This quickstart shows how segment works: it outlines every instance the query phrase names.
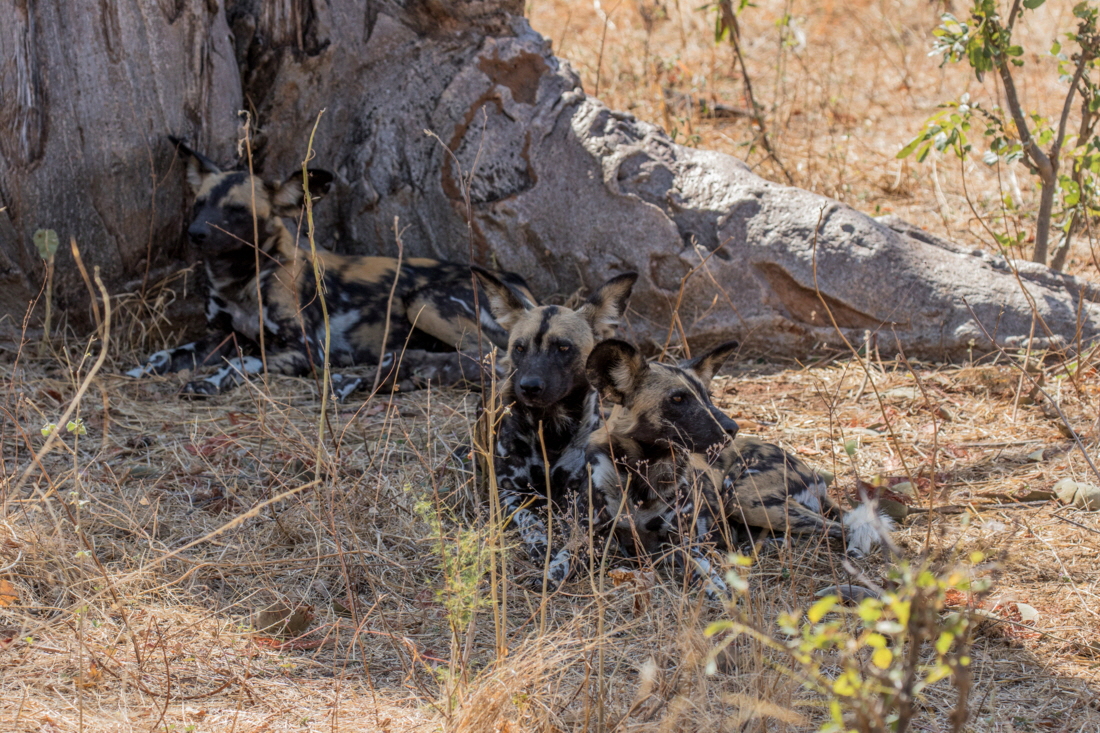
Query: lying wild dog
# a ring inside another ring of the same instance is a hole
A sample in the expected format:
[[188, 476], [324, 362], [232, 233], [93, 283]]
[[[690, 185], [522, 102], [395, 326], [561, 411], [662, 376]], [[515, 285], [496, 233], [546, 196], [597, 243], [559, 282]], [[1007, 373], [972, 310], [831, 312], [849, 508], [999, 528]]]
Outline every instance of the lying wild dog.
[[[536, 307], [493, 273], [474, 268], [488, 297], [491, 314], [509, 333], [508, 349], [503, 365], [508, 376], [499, 390], [504, 411], [496, 430], [491, 454], [502, 507], [518, 528], [530, 558], [541, 565], [552, 552], [545, 576], [546, 587], [554, 590], [570, 575], [572, 551], [564, 543], [553, 553], [547, 525], [547, 497], [552, 503], [555, 538], [565, 538], [585, 515], [587, 478], [586, 453], [590, 433], [601, 423], [596, 394], [586, 379], [585, 362], [596, 343], [613, 335], [626, 308], [637, 274], [626, 272], [606, 282], [576, 310], [552, 305]], [[482, 423], [491, 418], [495, 410], [485, 410]]]
[[[193, 217], [188, 230], [189, 240], [200, 251], [209, 283], [207, 310], [208, 334], [198, 341], [156, 353], [128, 375], [161, 374], [208, 365], [221, 367], [214, 375], [187, 383], [183, 395], [202, 396], [220, 393], [265, 368], [259, 356], [236, 356], [242, 346], [253, 353], [263, 340], [268, 371], [300, 377], [323, 364], [326, 333], [324, 313], [314, 270], [314, 257], [282, 219], [300, 219], [305, 200], [301, 170], [281, 183], [267, 182], [244, 171], [221, 171], [212, 161], [172, 138], [181, 156], [187, 158], [187, 178], [195, 197]], [[449, 373], [452, 382], [477, 372], [479, 359], [454, 352], [478, 343], [478, 329], [494, 346], [507, 346], [507, 332], [483, 309], [477, 313], [472, 272], [466, 265], [414, 257], [401, 262], [389, 257], [342, 256], [318, 248], [315, 260], [322, 274], [324, 305], [329, 316], [330, 362], [333, 366], [376, 365], [391, 369], [395, 351], [404, 350], [401, 366], [409, 372]], [[333, 176], [322, 170], [308, 171], [308, 192], [315, 201], [330, 190]], [[522, 277], [509, 273], [496, 273], [529, 306], [535, 302]], [[333, 390], [341, 399], [351, 393], [363, 380], [333, 376]]]
[[890, 520], [878, 516], [869, 502], [844, 515], [826, 493], [824, 480], [796, 458], [774, 446], [750, 437], [737, 436], [738, 426], [712, 403], [708, 390], [712, 377], [738, 345], [731, 341], [677, 366], [646, 362], [632, 345], [610, 339], [596, 346], [587, 362], [589, 380], [604, 399], [617, 405], [605, 425], [592, 436], [589, 454], [594, 492], [598, 500], [598, 524], [613, 529], [624, 549], [653, 554], [672, 538], [689, 544], [696, 577], [709, 578], [708, 594], [726, 587], [706, 556], [706, 546], [718, 543], [730, 549], [737, 541], [736, 526], [758, 527], [795, 534], [821, 534], [841, 541], [847, 535], [849, 553], [866, 554], [877, 541]]
[[796, 457], [777, 446], [749, 436], [738, 436], [733, 443], [709, 469], [721, 477], [722, 493], [733, 513], [727, 516], [747, 527], [794, 534], [824, 535], [836, 540], [846, 539], [847, 554], [857, 557], [868, 555], [883, 539], [882, 533], [891, 531], [894, 523], [888, 516], [876, 514], [875, 502], [865, 502], [847, 513], [827, 494], [827, 483], [822, 476]]

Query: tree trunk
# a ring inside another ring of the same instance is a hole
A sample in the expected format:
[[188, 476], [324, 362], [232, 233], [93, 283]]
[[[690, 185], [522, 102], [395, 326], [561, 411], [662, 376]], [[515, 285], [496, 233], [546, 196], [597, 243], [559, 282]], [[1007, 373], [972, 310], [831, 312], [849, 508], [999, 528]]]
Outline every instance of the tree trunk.
[[[677, 146], [658, 128], [607, 108], [584, 93], [575, 74], [522, 19], [520, 0], [416, 0], [406, 3], [353, 0], [121, 0], [101, 5], [0, 0], [0, 13], [16, 22], [0, 25], [0, 88], [7, 103], [0, 113], [0, 266], [0, 311], [19, 321], [42, 280], [31, 237], [36, 228], [55, 227], [63, 240], [75, 235], [86, 261], [100, 266], [115, 291], [182, 264], [187, 197], [167, 134], [182, 136], [222, 164], [234, 164], [240, 108], [249, 108], [255, 122], [255, 164], [269, 177], [280, 179], [301, 165], [310, 128], [323, 108], [312, 164], [337, 174], [336, 190], [315, 209], [322, 244], [346, 252], [395, 254], [394, 221], [399, 220], [406, 253], [493, 264], [523, 273], [543, 298], [590, 289], [618, 271], [639, 271], [630, 324], [632, 337], [664, 344], [675, 307], [686, 336], [708, 342], [733, 336], [774, 355], [802, 355], [820, 343], [839, 344], [832, 320], [854, 340], [877, 328], [886, 352], [898, 341], [913, 356], [956, 357], [987, 346], [963, 299], [1001, 343], [1014, 344], [1032, 332], [1033, 310], [1021, 282], [1054, 338], [1037, 325], [1037, 347], [1100, 337], [1100, 288], [1029, 263], [1020, 265], [1019, 281], [1003, 260], [952, 246], [896, 220], [873, 220], [835, 201], [760, 179], [733, 157]], [[76, 313], [84, 289], [65, 247], [58, 263], [57, 305]]]

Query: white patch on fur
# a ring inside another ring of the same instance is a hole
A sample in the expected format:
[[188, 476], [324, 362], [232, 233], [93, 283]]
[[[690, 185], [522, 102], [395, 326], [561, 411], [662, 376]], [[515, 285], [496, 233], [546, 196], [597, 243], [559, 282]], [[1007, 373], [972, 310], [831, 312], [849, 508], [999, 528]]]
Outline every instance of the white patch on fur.
[[815, 474], [816, 480], [794, 497], [795, 501], [817, 513], [822, 515], [824, 508], [824, 500], [827, 494], [827, 485]]
[[[331, 338], [331, 347], [330, 351], [331, 355], [344, 354], [350, 354], [354, 352], [348, 337], [350, 331], [360, 320], [360, 314], [358, 310], [347, 310], [329, 316], [329, 330]], [[323, 324], [318, 330], [316, 335], [317, 343], [323, 348], [325, 341], [325, 334]]]
[[[473, 311], [471, 304], [462, 299], [450, 295], [448, 299], [455, 303], [463, 310], [472, 315]], [[488, 315], [486, 310], [482, 309], [483, 319]]]
[[247, 356], [242, 358], [235, 358], [229, 361], [227, 365], [202, 381], [210, 384], [220, 391], [225, 390], [225, 382], [235, 374], [245, 377], [262, 372], [263, 368], [263, 361], [255, 357]]
[[569, 576], [571, 561], [571, 553], [568, 549], [564, 548], [556, 553], [549, 564], [546, 576], [548, 589], [555, 589]]
[[279, 324], [271, 318], [268, 306], [265, 305], [263, 309], [264, 325], [265, 330], [273, 334], [279, 334]]
[[189, 351], [194, 352], [195, 348], [195, 343], [193, 342], [170, 350], [162, 350], [150, 355], [144, 364], [126, 372], [127, 375], [133, 378], [139, 378], [151, 374], [156, 374], [159, 369], [166, 368], [171, 362], [175, 353], [182, 351]]
[[819, 498], [811, 489], [807, 488], [797, 494], [793, 497], [796, 502], [820, 515], [822, 511], [821, 502]]
[[592, 478], [593, 486], [598, 489], [604, 489], [616, 486], [619, 480], [618, 473], [613, 462], [605, 455], [599, 454], [592, 469]]
[[697, 571], [701, 577], [705, 578], [707, 583], [706, 594], [711, 600], [719, 600], [719, 595], [728, 596], [728, 587], [720, 575], [715, 569], [713, 565], [706, 557], [693, 553], [693, 559], [696, 565]]
[[338, 402], [342, 402], [351, 394], [362, 385], [364, 379], [356, 377], [349, 377], [339, 374], [332, 374], [330, 378], [332, 391]]
[[207, 319], [211, 321], [220, 313], [227, 312], [224, 307], [215, 302], [214, 298], [210, 298], [207, 302], [206, 315]]
[[843, 522], [848, 536], [847, 552], [856, 557], [866, 556], [872, 549], [881, 544], [886, 532], [887, 536], [895, 527], [893, 520], [887, 516], [878, 514], [875, 502], [867, 501], [844, 515]]

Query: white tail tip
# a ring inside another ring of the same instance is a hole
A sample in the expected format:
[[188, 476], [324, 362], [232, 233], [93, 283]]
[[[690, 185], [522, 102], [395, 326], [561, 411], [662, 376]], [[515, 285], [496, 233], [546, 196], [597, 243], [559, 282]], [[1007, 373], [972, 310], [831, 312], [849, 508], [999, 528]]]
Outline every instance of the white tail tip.
[[867, 501], [844, 515], [843, 521], [847, 534], [847, 552], [856, 557], [866, 556], [872, 549], [881, 544], [883, 540], [895, 527], [893, 520], [888, 516], [877, 512], [877, 503], [873, 501]]

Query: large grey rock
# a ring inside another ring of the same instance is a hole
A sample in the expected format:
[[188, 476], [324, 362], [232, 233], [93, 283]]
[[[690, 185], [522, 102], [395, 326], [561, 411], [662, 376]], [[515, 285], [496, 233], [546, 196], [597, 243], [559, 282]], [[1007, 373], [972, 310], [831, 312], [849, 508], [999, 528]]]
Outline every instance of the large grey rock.
[[[583, 93], [576, 75], [518, 15], [519, 0], [391, 3], [229, 0], [225, 6], [176, 1], [177, 18], [146, 11], [166, 4], [131, 0], [118, 14], [140, 13], [143, 23], [121, 22], [116, 46], [135, 49], [139, 62], [176, 52], [186, 73], [182, 81], [153, 61], [149, 84], [175, 84], [173, 94], [138, 89], [121, 101], [105, 82], [126, 61], [86, 50], [96, 43], [78, 37], [74, 42], [99, 70], [86, 72], [96, 96], [110, 97], [104, 117], [125, 109], [139, 136], [79, 137], [60, 103], [41, 108], [62, 139], [82, 139], [81, 167], [65, 167], [66, 145], [47, 163], [51, 142], [31, 164], [11, 156], [16, 136], [10, 122], [0, 130], [0, 194], [8, 205], [16, 177], [30, 175], [34, 189], [81, 188], [109, 173], [108, 197], [73, 193], [51, 218], [29, 195], [19, 197], [0, 226], [0, 251], [16, 262], [30, 291], [30, 233], [44, 224], [84, 227], [94, 261], [114, 265], [115, 283], [139, 273], [152, 221], [165, 257], [177, 252], [183, 225], [183, 194], [163, 132], [186, 136], [224, 163], [231, 163], [236, 109], [243, 97], [258, 117], [256, 165], [277, 178], [300, 166], [310, 128], [323, 108], [313, 164], [338, 173], [337, 191], [316, 210], [323, 243], [344, 251], [393, 254], [397, 218], [407, 253], [494, 264], [524, 273], [543, 297], [593, 287], [619, 271], [638, 270], [630, 329], [635, 337], [665, 342], [676, 303], [684, 333], [703, 342], [738, 336], [757, 351], [800, 356], [820, 344], [841, 344], [821, 299], [851, 340], [861, 341], [865, 330], [878, 330], [880, 349], [889, 352], [897, 339], [912, 356], [954, 357], [989, 348], [964, 299], [1001, 344], [1012, 345], [1035, 331], [1037, 347], [1100, 337], [1100, 295], [1096, 286], [1029, 264], [1019, 264], [1019, 277], [1000, 259], [960, 249], [894, 219], [875, 220], [835, 201], [760, 179], [733, 157], [677, 146], [656, 127], [609, 109]], [[160, 181], [154, 205], [141, 222], [122, 216], [150, 198], [149, 159]], [[62, 75], [53, 58], [37, 61], [40, 75]], [[0, 85], [6, 90], [19, 71], [0, 68]], [[240, 81], [223, 79], [235, 59]], [[55, 18], [39, 11], [39, 33]], [[171, 40], [151, 45], [146, 36]]]

